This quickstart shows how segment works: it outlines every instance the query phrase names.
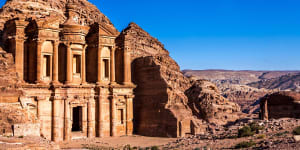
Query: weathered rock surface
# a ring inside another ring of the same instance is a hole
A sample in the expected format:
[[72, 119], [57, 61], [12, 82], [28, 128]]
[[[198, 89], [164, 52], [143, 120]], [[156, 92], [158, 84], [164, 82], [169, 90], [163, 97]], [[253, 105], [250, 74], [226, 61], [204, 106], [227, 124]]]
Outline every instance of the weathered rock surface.
[[212, 83], [206, 80], [199, 80], [194, 83], [192, 87], [186, 91], [186, 95], [188, 95], [189, 99], [189, 105], [192, 109], [194, 114], [202, 118], [211, 123], [220, 124], [222, 125], [227, 123], [236, 121], [239, 117], [240, 107], [236, 104], [232, 102], [231, 102], [222, 96], [217, 87]]
[[[282, 90], [293, 90], [297, 89], [298, 82], [296, 77], [299, 71], [242, 71], [220, 70], [184, 70], [183, 73], [187, 76], [194, 80], [201, 79], [206, 79], [216, 84], [223, 96], [229, 100], [236, 103], [240, 105], [242, 112], [246, 113], [255, 117], [259, 111], [259, 99], [265, 95], [272, 92], [276, 91], [280, 88]], [[287, 80], [287, 76], [292, 77]], [[280, 82], [279, 79], [283, 79]]]
[[190, 87], [190, 80], [182, 74], [178, 65], [169, 55], [168, 51], [164, 47], [158, 40], [152, 37], [146, 32], [134, 23], [131, 23], [121, 34], [117, 40], [121, 40], [124, 42], [119, 46], [125, 46], [131, 49], [133, 76], [133, 82], [138, 86], [135, 90], [134, 108], [135, 120], [135, 129], [137, 133], [150, 136], [173, 136], [171, 137], [181, 136], [195, 132], [201, 121], [195, 118], [187, 104], [189, 100], [183, 92]]
[[1, 22], [7, 21], [7, 20], [19, 17], [25, 17], [29, 19], [31, 18], [36, 19], [50, 19], [59, 20], [62, 24], [66, 19], [65, 13], [66, 9], [66, 2], [73, 2], [74, 5], [76, 5], [76, 11], [83, 12], [81, 18], [85, 19], [78, 21], [84, 24], [88, 24], [88, 25], [92, 24], [96, 22], [101, 23], [104, 25], [110, 26], [112, 30], [117, 31], [113, 26], [109, 19], [102, 13], [101, 13], [97, 7], [86, 0], [7, 0], [6, 4], [2, 8], [0, 11], [1, 17]]
[[24, 109], [18, 104], [10, 104], [6, 103], [8, 104], [0, 104], [0, 131], [2, 135], [12, 135], [13, 133], [12, 126], [15, 124], [26, 124], [37, 123], [38, 121], [35, 115], [26, 109]]
[[266, 120], [270, 119], [289, 118], [300, 118], [300, 93], [298, 92], [294, 92], [280, 91], [282, 92], [278, 92], [264, 96], [261, 100], [260, 103], [261, 111], [261, 115], [262, 119], [266, 119]]
[[267, 94], [271, 92], [271, 90], [263, 89], [259, 89], [248, 86], [247, 85], [233, 84], [227, 83], [229, 84], [223, 83], [217, 83], [217, 86], [224, 97], [231, 101], [236, 103], [240, 105], [242, 112], [249, 114], [255, 114], [259, 112], [259, 99]]

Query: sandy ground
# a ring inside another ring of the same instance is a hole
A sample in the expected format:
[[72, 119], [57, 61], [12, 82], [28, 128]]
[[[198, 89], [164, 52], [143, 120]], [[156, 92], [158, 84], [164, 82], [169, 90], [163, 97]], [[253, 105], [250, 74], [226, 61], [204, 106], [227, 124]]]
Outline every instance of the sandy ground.
[[164, 138], [154, 137], [134, 136], [125, 136], [123, 137], [112, 137], [102, 138], [84, 139], [80, 139], [74, 140], [67, 142], [63, 142], [59, 143], [60, 147], [61, 148], [66, 149], [70, 149], [86, 147], [86, 146], [93, 147], [93, 146], [98, 147], [102, 147], [100, 146], [107, 147], [124, 147], [125, 145], [129, 145], [132, 147], [144, 147], [159, 146], [169, 144], [167, 143], [176, 141], [176, 138]]
[[95, 138], [89, 139], [85, 138], [81, 139], [76, 139], [66, 142], [55, 143], [39, 137], [8, 137], [0, 136], [0, 149], [7, 150], [5, 149], [19, 150], [32, 149], [36, 150], [57, 149], [83, 149], [96, 147], [97, 148], [105, 148], [103, 149], [112, 148], [122, 148], [126, 145], [130, 145], [130, 147], [141, 147], [146, 148], [144, 147], [160, 146], [168, 144], [168, 143], [176, 141], [176, 138], [169, 138], [151, 137], [137, 136], [133, 135], [135, 136], [114, 137], [100, 138]]

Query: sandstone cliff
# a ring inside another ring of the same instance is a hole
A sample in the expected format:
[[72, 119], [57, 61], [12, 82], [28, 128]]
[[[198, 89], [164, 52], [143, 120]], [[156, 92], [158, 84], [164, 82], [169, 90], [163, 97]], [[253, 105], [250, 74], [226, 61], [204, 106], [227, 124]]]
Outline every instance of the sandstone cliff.
[[206, 80], [197, 80], [199, 81], [195, 81], [192, 87], [186, 91], [186, 95], [188, 95], [189, 99], [189, 105], [192, 109], [194, 114], [204, 119], [210, 123], [218, 124], [223, 125], [229, 122], [233, 122], [240, 118], [239, 117], [240, 107], [236, 104], [223, 97], [220, 93], [217, 87], [212, 83]]
[[[123, 30], [117, 40], [120, 46], [128, 47], [131, 51], [133, 76], [133, 82], [138, 86], [135, 90], [134, 108], [135, 120], [135, 129], [137, 133], [150, 136], [170, 136], [174, 137], [194, 132], [195, 128], [191, 128], [191, 126], [197, 126], [200, 121], [195, 118], [187, 104], [189, 100], [183, 92], [190, 87], [190, 80], [182, 74], [178, 65], [169, 55], [168, 51], [164, 47], [158, 40], [152, 37], [146, 32], [133, 22], [127, 28]], [[178, 128], [182, 129], [180, 132]]]

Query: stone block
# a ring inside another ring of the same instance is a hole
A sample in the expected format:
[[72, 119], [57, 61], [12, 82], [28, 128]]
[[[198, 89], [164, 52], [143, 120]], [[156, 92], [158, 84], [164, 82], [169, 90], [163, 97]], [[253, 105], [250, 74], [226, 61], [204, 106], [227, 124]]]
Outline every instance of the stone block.
[[13, 127], [13, 132], [15, 137], [24, 136], [40, 136], [40, 124], [38, 123], [34, 123], [36, 124], [14, 124]]

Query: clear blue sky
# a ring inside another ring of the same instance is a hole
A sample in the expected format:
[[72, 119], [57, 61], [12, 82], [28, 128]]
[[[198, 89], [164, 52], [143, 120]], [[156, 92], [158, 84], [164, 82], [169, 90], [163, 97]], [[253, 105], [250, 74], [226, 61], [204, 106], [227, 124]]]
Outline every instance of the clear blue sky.
[[129, 22], [135, 22], [152, 35], [160, 40], [170, 52], [171, 56], [178, 62], [182, 69], [223, 69], [246, 70], [300, 70], [300, 0], [184, 0], [153, 0], [149, 1], [143, 0], [88, 0], [99, 8], [103, 13], [109, 17], [118, 30], [125, 28]]

